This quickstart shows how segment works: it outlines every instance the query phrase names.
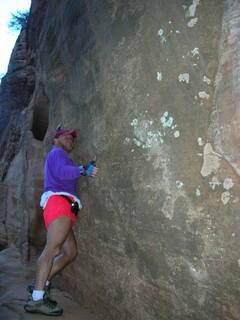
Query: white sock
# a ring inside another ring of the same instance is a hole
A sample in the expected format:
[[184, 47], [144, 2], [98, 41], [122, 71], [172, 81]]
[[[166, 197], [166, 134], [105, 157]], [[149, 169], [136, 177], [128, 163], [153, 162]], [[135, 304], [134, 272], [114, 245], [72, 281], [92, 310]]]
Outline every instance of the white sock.
[[33, 290], [32, 297], [33, 301], [35, 301], [42, 300], [45, 292], [44, 290]]
[[49, 286], [50, 282], [48, 279], [45, 284], [47, 286]]

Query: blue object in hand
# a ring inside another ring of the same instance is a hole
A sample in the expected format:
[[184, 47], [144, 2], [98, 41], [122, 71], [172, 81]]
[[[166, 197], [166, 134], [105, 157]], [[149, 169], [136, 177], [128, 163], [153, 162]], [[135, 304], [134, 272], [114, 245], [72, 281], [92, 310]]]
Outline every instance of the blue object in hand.
[[91, 176], [93, 172], [94, 166], [93, 164], [90, 164], [86, 166], [85, 172], [87, 176]]
[[95, 166], [96, 168], [96, 161], [94, 160], [90, 161], [89, 162], [86, 166], [80, 165], [82, 166], [79, 166], [80, 171], [83, 176], [92, 176], [93, 170]]

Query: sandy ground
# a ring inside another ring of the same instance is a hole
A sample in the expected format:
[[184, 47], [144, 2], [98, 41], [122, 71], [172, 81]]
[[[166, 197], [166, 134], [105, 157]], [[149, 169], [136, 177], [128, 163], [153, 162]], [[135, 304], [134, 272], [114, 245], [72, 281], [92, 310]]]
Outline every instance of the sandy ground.
[[21, 263], [21, 257], [19, 252], [14, 248], [9, 248], [0, 252], [0, 320], [33, 320], [48, 319], [71, 320], [97, 320], [101, 319], [93, 315], [76, 303], [68, 293], [59, 290], [55, 288], [52, 289], [51, 296], [58, 301], [60, 306], [63, 307], [64, 311], [63, 315], [55, 317], [38, 314], [31, 314], [24, 311], [23, 307], [28, 296], [26, 289], [27, 284], [31, 283], [33, 278], [33, 266], [26, 266]]

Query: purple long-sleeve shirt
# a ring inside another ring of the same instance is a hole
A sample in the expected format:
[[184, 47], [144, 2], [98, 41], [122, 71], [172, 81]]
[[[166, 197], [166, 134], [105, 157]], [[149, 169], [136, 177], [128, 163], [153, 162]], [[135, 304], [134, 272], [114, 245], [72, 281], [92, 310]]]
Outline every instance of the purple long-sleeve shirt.
[[78, 197], [76, 189], [76, 183], [77, 179], [81, 176], [80, 170], [78, 166], [74, 166], [72, 160], [62, 148], [53, 147], [53, 149], [49, 153], [46, 160], [45, 164], [44, 173], [44, 191], [65, 192], [69, 193]]

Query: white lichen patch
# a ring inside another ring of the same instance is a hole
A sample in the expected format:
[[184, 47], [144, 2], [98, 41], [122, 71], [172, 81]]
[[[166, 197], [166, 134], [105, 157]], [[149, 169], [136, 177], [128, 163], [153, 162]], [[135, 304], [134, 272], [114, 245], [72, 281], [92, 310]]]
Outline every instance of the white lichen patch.
[[160, 123], [161, 122], [163, 127], [165, 128], [166, 127], [170, 127], [168, 128], [172, 127], [173, 122], [173, 120], [174, 122], [173, 117], [169, 116], [168, 112], [165, 112], [160, 119]]
[[163, 29], [159, 29], [158, 32], [158, 34], [161, 38], [164, 34], [164, 30]]
[[199, 281], [204, 281], [208, 279], [208, 275], [204, 261], [199, 261], [199, 263], [198, 264], [196, 259], [193, 261], [195, 261], [194, 264], [183, 258], [185, 262], [188, 266], [189, 267], [189, 271], [191, 275], [194, 279], [194, 280]]
[[220, 167], [221, 155], [215, 152], [214, 151], [210, 143], [206, 143], [204, 147], [203, 156], [203, 164], [201, 170], [201, 174], [204, 178], [205, 177], [213, 173], [216, 173]]
[[166, 110], [160, 118], [160, 122], [163, 128], [169, 129], [168, 130], [163, 132], [163, 136], [175, 136], [173, 137], [178, 138], [180, 135], [180, 131], [178, 130], [174, 130], [177, 128], [177, 124], [175, 123], [174, 122], [174, 118], [169, 114]]
[[143, 124], [144, 128], [148, 129], [152, 126], [153, 122], [153, 120], [147, 120], [143, 122]]
[[162, 43], [166, 42], [166, 38], [165, 33], [163, 29], [159, 29], [157, 35], [158, 33], [159, 38], [160, 36], [161, 43]]
[[203, 78], [203, 82], [206, 82], [209, 86], [211, 83], [211, 81], [208, 77], [204, 76]]
[[182, 82], [189, 83], [190, 79], [190, 77], [189, 73], [182, 73], [184, 74], [179, 74], [178, 78], [179, 82]]
[[192, 267], [191, 269], [190, 267], [190, 272], [195, 279], [195, 280], [199, 281], [203, 281], [207, 279], [208, 278], [208, 274], [205, 272], [198, 271], [196, 268]]
[[180, 135], [180, 131], [178, 130], [176, 130], [173, 135], [174, 135], [175, 138], [178, 138]]
[[198, 21], [198, 18], [194, 18], [190, 20], [187, 25], [188, 25], [189, 28], [191, 28], [195, 26]]
[[224, 205], [225, 205], [230, 201], [231, 195], [229, 191], [225, 191], [227, 192], [223, 192], [221, 195], [221, 200]]
[[214, 176], [210, 182], [209, 183], [210, 187], [214, 190], [215, 190], [215, 188], [222, 185], [222, 183], [217, 179], [218, 178]]
[[130, 138], [128, 137], [127, 136], [124, 140], [124, 144], [128, 144], [130, 142]]
[[199, 197], [201, 196], [201, 192], [199, 188], [197, 188], [196, 191], [196, 196]]
[[177, 180], [176, 183], [178, 189], [179, 189], [183, 188], [184, 184], [182, 181]]
[[[130, 123], [134, 130], [134, 137], [132, 141], [137, 147], [145, 149], [150, 148], [154, 145], [159, 145], [163, 143], [162, 135], [164, 135], [159, 130], [155, 130], [152, 128], [153, 122], [153, 120], [143, 120], [133, 119]], [[130, 143], [132, 139], [128, 140], [125, 139], [125, 143], [126, 142]]]
[[200, 137], [198, 137], [197, 141], [199, 146], [203, 146], [204, 144], [204, 142], [202, 138]]
[[203, 99], [207, 99], [205, 100], [209, 99], [210, 95], [209, 97], [209, 93], [208, 95], [205, 91], [202, 91], [198, 93], [199, 98]]
[[[130, 126], [133, 127], [134, 132], [134, 136], [131, 140], [128, 136], [124, 140], [124, 144], [134, 143], [137, 147], [145, 149], [154, 147], [158, 147], [164, 143], [165, 136], [177, 138], [180, 136], [180, 131], [176, 129], [177, 125], [174, 121], [173, 117], [169, 114], [170, 113], [166, 111], [161, 115], [159, 123], [158, 121], [143, 119], [139, 119], [135, 118], [130, 122]], [[146, 112], [144, 116], [146, 118]]]
[[143, 143], [139, 140], [135, 138], [133, 140], [135, 144], [139, 147], [143, 146]]
[[162, 72], [157, 72], [157, 79], [158, 81], [162, 81], [163, 80], [163, 76]]
[[201, 0], [193, 0], [192, 4], [190, 5], [186, 13], [186, 17], [194, 17], [196, 13], [197, 6], [199, 5], [200, 1]]
[[133, 119], [130, 124], [132, 127], [136, 128], [138, 124], [138, 119]]
[[193, 56], [199, 55], [199, 48], [195, 48], [191, 50], [192, 57]]
[[232, 188], [234, 185], [234, 184], [231, 178], [225, 178], [223, 184], [224, 189], [228, 190]]

